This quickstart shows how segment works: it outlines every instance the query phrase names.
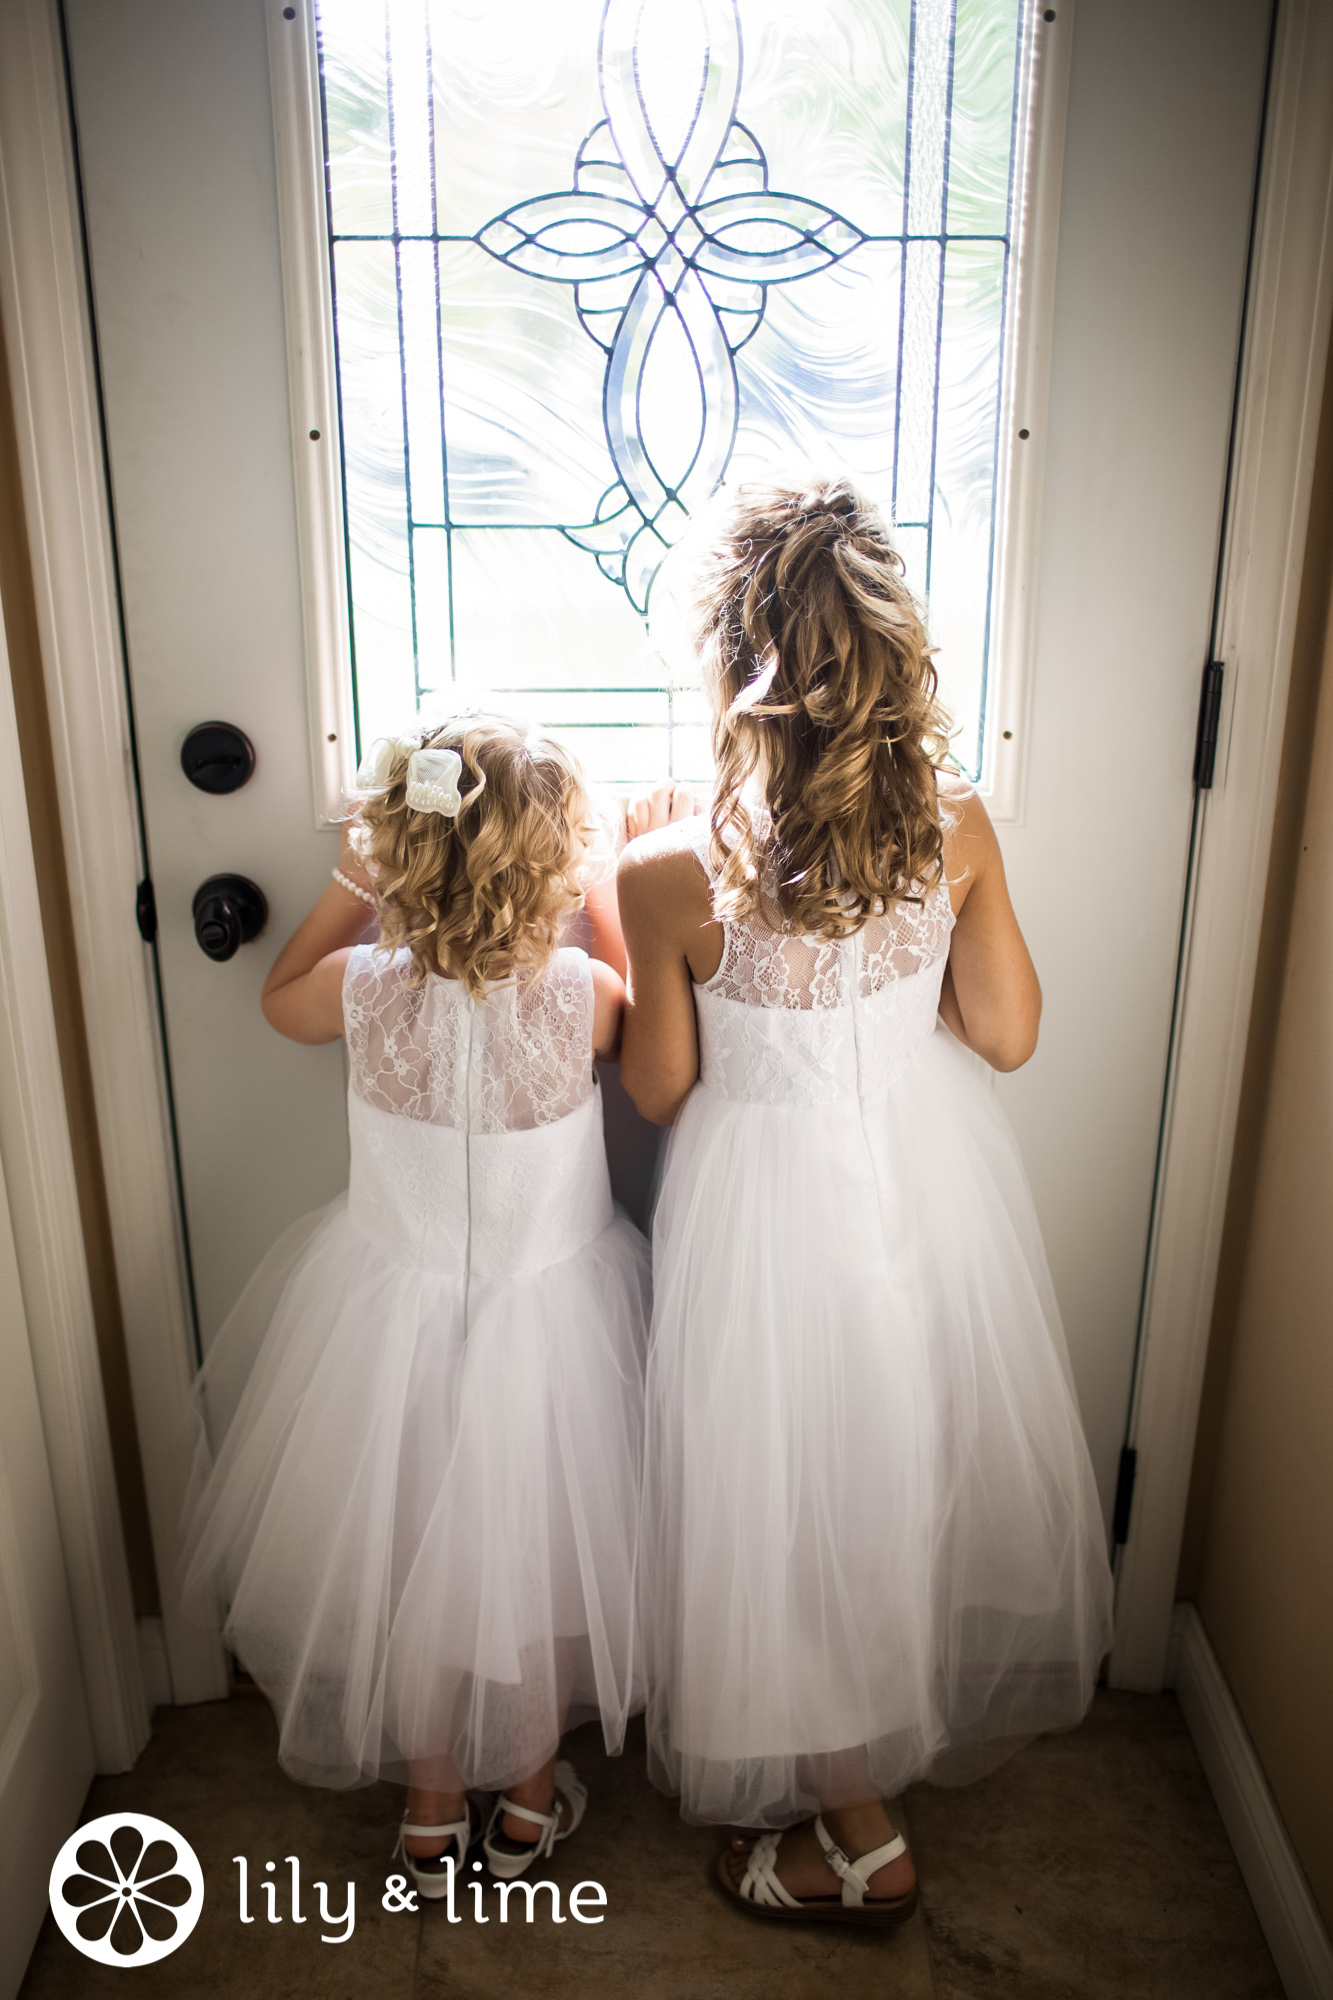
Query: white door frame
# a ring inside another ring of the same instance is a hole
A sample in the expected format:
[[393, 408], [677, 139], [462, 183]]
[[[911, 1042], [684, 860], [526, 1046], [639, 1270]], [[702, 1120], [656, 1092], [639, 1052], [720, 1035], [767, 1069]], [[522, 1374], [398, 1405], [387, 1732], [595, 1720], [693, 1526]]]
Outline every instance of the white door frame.
[[[1261, 920], [1333, 280], [1333, 139], [1325, 113], [1333, 92], [1333, 17], [1319, 0], [1281, 0], [1233, 484], [1220, 656], [1228, 663], [1216, 786], [1205, 807], [1192, 890], [1170, 1113], [1164, 1140], [1134, 1435], [1139, 1451], [1139, 1487], [1121, 1571], [1113, 1681], [1134, 1688], [1162, 1683]], [[0, 192], [8, 228], [0, 245], [0, 290], [11, 338], [24, 476], [92, 1066], [175, 1699], [211, 1699], [226, 1687], [217, 1642], [181, 1622], [173, 1559], [193, 1436], [184, 1404], [190, 1361], [177, 1206], [152, 975], [131, 920], [141, 861], [123, 665], [56, 0], [12, 0], [0, 13]]]
[[[97, 1767], [105, 1772], [129, 1769], [149, 1735], [149, 1714], [141, 1672], [128, 1564], [123, 1538], [50, 988], [3, 619], [0, 614], [0, 1154], [43, 1430]], [[28, 1695], [39, 1699], [34, 1667]], [[71, 1714], [69, 1728], [77, 1734], [82, 1724]]]
[[1214, 788], [1202, 797], [1184, 927], [1184, 944], [1130, 1439], [1138, 1454], [1136, 1493], [1118, 1575], [1116, 1635], [1109, 1676], [1115, 1687], [1156, 1691], [1163, 1681], [1225, 1211], [1268, 870], [1316, 441], [1333, 311], [1333, 12], [1323, 0], [1279, 0], [1221, 578], [1217, 648], [1225, 673]]
[[[97, 1531], [115, 1528], [110, 1451], [97, 1420], [104, 1415], [89, 1362], [90, 1316], [77, 1284], [79, 1263], [59, 1260], [79, 1222], [70, 1210], [71, 1184], [59, 1146], [59, 1077], [50, 1074], [54, 1042], [40, 946], [34, 954], [29, 924], [40, 924], [3, 622], [0, 617], [0, 1377], [0, 1624], [18, 1684], [0, 1705], [0, 1877], [5, 1883], [5, 1921], [0, 1926], [0, 1996], [16, 1994], [47, 1905], [47, 1875], [55, 1854], [76, 1824], [99, 1758], [103, 1769], [123, 1768], [147, 1732], [147, 1713], [133, 1686], [133, 1620], [124, 1550], [105, 1561]], [[5, 1169], [16, 1161], [41, 1176], [9, 1193]], [[84, 1581], [82, 1614], [75, 1620], [69, 1549]], [[98, 1743], [94, 1746], [88, 1695], [99, 1694]], [[64, 1476], [57, 1481], [48, 1438], [61, 1450]], [[73, 1378], [74, 1395], [66, 1394], [62, 1376]], [[91, 1424], [92, 1449], [81, 1433]], [[38, 1385], [39, 1360], [48, 1380]]]
[[197, 1434], [188, 1403], [192, 1339], [153, 962], [135, 926], [135, 889], [143, 874], [132, 743], [75, 170], [57, 0], [9, 0], [0, 9], [0, 299], [7, 333], [24, 496], [89, 1052], [136, 1419], [139, 1430], [172, 1693], [182, 1703], [226, 1694], [225, 1662], [217, 1635], [182, 1619], [177, 1575], [180, 1524]]

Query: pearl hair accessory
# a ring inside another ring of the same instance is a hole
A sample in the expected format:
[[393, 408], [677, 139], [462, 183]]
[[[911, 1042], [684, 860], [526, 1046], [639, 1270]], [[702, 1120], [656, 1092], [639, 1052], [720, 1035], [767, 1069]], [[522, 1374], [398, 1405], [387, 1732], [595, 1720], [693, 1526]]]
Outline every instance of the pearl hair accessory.
[[458, 787], [463, 765], [459, 753], [447, 748], [416, 749], [409, 759], [406, 805], [413, 810], [438, 813], [449, 818], [457, 818], [463, 803]]
[[370, 891], [353, 882], [339, 869], [335, 867], [331, 872], [332, 878], [338, 885], [373, 908], [375, 904], [375, 897]]

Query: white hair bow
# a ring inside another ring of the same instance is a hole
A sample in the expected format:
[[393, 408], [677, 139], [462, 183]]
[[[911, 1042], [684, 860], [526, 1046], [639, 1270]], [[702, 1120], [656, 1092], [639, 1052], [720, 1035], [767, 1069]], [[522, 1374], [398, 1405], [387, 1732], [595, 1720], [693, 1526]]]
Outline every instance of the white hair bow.
[[402, 759], [411, 755], [417, 746], [415, 740], [401, 737], [380, 738], [372, 743], [361, 760], [355, 779], [356, 790], [366, 795], [386, 791], [392, 781], [394, 766]]
[[463, 804], [457, 784], [463, 768], [461, 758], [455, 750], [444, 748], [416, 749], [409, 760], [406, 802], [409, 808], [424, 812], [434, 812], [450, 818], [457, 818]]

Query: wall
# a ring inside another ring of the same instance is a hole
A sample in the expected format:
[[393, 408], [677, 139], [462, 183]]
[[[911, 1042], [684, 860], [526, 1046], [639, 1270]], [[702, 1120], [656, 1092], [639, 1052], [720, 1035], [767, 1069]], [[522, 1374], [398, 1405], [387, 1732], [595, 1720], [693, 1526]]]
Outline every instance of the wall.
[[1333, 1638], [1333, 1073], [1333, 399], [1326, 390], [1278, 815], [1241, 1115], [1179, 1593], [1194, 1600], [1244, 1718], [1326, 1924], [1333, 1928], [1333, 1720], [1328, 1694]]

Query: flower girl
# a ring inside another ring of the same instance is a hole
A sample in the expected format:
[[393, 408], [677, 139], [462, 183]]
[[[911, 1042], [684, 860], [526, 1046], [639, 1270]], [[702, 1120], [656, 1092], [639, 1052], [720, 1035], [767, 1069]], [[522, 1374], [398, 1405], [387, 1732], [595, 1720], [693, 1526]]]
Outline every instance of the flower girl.
[[739, 489], [696, 555], [697, 640], [712, 713], [718, 779], [711, 814], [633, 841], [620, 862], [619, 891], [631, 983], [621, 1072], [642, 1112], [674, 1127], [655, 1223], [641, 1578], [652, 1773], [692, 1820], [771, 1830], [735, 1841], [718, 1863], [723, 1889], [772, 1919], [897, 1924], [914, 1908], [915, 1875], [883, 1802], [920, 1777], [955, 1783], [987, 1770], [1036, 1733], [1082, 1717], [1109, 1637], [1110, 1582], [1103, 1527], [1037, 1223], [1014, 1139], [969, 1049], [1003, 1071], [1034, 1049], [1041, 995], [1008, 898], [995, 837], [976, 793], [940, 770], [948, 745], [925, 634], [883, 522], [846, 484]]
[[[625, 988], [616, 969], [555, 943], [561, 922], [584, 902], [596, 829], [580, 770], [557, 742], [498, 717], [475, 714], [414, 738], [378, 743], [357, 777], [365, 796], [330, 886], [276, 960], [263, 993], [268, 1021], [297, 1042], [348, 1041], [351, 1169], [347, 1195], [293, 1227], [269, 1254], [211, 1348], [200, 1385], [214, 1462], [189, 1520], [187, 1588], [222, 1597], [226, 1640], [275, 1706], [283, 1767], [302, 1781], [341, 1787], [397, 1775], [410, 1785], [401, 1839], [419, 1889], [437, 1896], [480, 1833], [492, 1873], [513, 1878], [579, 1824], [587, 1794], [555, 1750], [564, 1728], [600, 1716], [609, 1749], [621, 1748], [628, 1712], [641, 1705], [632, 1637], [648, 1246], [611, 1207], [594, 1057], [616, 1052]], [[590, 915], [608, 959], [622, 953], [610, 884]], [[502, 1792], [483, 1829], [472, 1787]], [[379, 921], [373, 942], [358, 942], [370, 905]]]

